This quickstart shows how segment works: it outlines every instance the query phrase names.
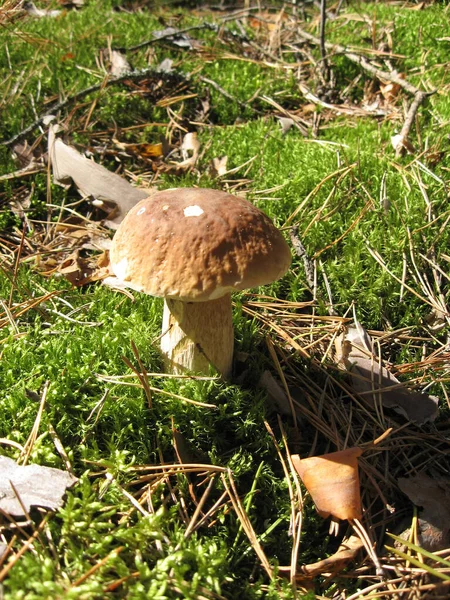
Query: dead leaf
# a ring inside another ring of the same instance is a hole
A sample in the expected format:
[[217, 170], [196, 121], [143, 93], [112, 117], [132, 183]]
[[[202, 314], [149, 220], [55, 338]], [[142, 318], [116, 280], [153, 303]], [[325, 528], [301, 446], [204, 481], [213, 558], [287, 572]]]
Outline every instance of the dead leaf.
[[353, 389], [374, 405], [381, 400], [384, 407], [392, 408], [410, 420], [421, 424], [435, 419], [438, 414], [438, 398], [427, 394], [410, 390], [379, 362], [379, 358], [374, 352], [371, 338], [356, 319], [353, 325], [348, 326], [343, 334], [336, 339], [336, 360], [342, 367], [350, 373]]
[[293, 119], [292, 118], [279, 116], [280, 117], [277, 117], [279, 123], [281, 127], [282, 135], [286, 135], [286, 134], [291, 128], [294, 124], [295, 124]]
[[109, 267], [109, 256], [107, 252], [104, 252], [97, 257], [83, 258], [79, 256], [79, 250], [75, 250], [57, 269], [57, 272], [64, 276], [73, 286], [80, 287], [96, 281], [104, 279], [111, 275]]
[[385, 100], [390, 103], [396, 101], [402, 88], [398, 83], [390, 82], [380, 82], [379, 88], [382, 95]]
[[19, 466], [14, 460], [4, 456], [0, 456], [0, 511], [9, 515], [25, 517], [32, 507], [40, 507], [55, 511], [63, 505], [62, 499], [65, 492], [77, 482], [77, 478], [67, 472], [54, 468], [36, 465]]
[[154, 31], [152, 33], [153, 37], [157, 39], [161, 38], [165, 38], [164, 42], [165, 41], [169, 42], [177, 46], [182, 48], [193, 49], [193, 41], [188, 35], [180, 33], [179, 30], [173, 27], [168, 27], [167, 29]]
[[362, 454], [362, 450], [356, 447], [316, 457], [301, 459], [299, 455], [292, 455], [293, 465], [311, 496], [318, 512], [325, 519], [331, 515], [333, 519], [346, 520], [361, 519], [362, 512], [357, 458]]
[[49, 130], [49, 156], [52, 168], [54, 182], [63, 186], [68, 186], [73, 180], [81, 196], [92, 197], [108, 212], [108, 205], [113, 205], [114, 209], [109, 215], [106, 225], [116, 228], [130, 209], [141, 200], [151, 195], [152, 190], [135, 188], [123, 178], [91, 160], [83, 156], [74, 148], [65, 144], [62, 140], [55, 137], [56, 127], [52, 125]]
[[261, 10], [248, 18], [248, 24], [253, 28], [257, 30], [265, 31], [270, 32], [276, 31], [279, 27], [281, 22], [285, 21], [289, 18], [287, 14], [283, 12], [276, 14], [273, 13], [268, 10]]
[[396, 134], [398, 135], [391, 136], [391, 143], [396, 153], [401, 153], [406, 150], [411, 154], [414, 154], [416, 150], [409, 140], [400, 134]]
[[110, 72], [113, 77], [120, 77], [125, 75], [133, 70], [125, 55], [120, 52], [115, 50], [111, 50], [111, 61]]
[[53, 18], [58, 16], [62, 12], [59, 10], [49, 10], [37, 8], [32, 1], [28, 1], [23, 4], [23, 8], [28, 14], [30, 16], [35, 17], [33, 18], [51, 17]]
[[227, 164], [228, 156], [223, 156], [212, 159], [210, 167], [210, 172], [211, 176], [215, 178], [224, 175], [227, 171]]
[[158, 163], [151, 166], [156, 171], [168, 173], [181, 174], [192, 169], [196, 164], [199, 156], [200, 144], [196, 132], [189, 132], [184, 137], [179, 152], [183, 160], [181, 162], [171, 161], [168, 163], [161, 161]]
[[285, 392], [277, 381], [268, 370], [265, 370], [262, 375], [259, 381], [259, 386], [265, 390], [266, 390], [269, 402], [274, 406], [275, 410], [282, 415], [291, 416], [292, 412], [291, 405]]
[[114, 139], [113, 140], [116, 146], [120, 149], [130, 153], [140, 158], [146, 159], [150, 159], [160, 158], [164, 156], [163, 146], [163, 142], [158, 142], [153, 144], [149, 143], [124, 143]]
[[398, 479], [398, 484], [400, 488], [416, 506], [423, 508], [419, 520], [419, 542], [422, 547], [432, 552], [447, 548], [450, 544], [450, 480], [446, 478], [433, 479], [424, 473], [420, 473], [411, 477]]
[[323, 573], [331, 574], [339, 572], [346, 568], [351, 561], [355, 559], [358, 553], [363, 549], [364, 545], [360, 538], [355, 535], [353, 535], [348, 538], [344, 539], [335, 553], [327, 558], [314, 563], [302, 566], [301, 571], [305, 576], [312, 577], [317, 576]]
[[193, 159], [197, 160], [200, 148], [200, 143], [197, 136], [197, 132], [189, 132], [184, 136], [181, 147], [181, 153], [184, 161]]
[[58, 0], [59, 4], [61, 4], [65, 9], [76, 8], [82, 8], [84, 5], [84, 0]]
[[173, 66], [173, 60], [169, 58], [165, 58], [161, 62], [156, 69], [157, 72], [166, 74], [171, 73], [174, 71]]

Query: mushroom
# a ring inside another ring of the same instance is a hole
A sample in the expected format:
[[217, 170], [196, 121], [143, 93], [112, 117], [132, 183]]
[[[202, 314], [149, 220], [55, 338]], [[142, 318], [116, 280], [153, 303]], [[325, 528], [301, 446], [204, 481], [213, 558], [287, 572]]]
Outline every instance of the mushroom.
[[115, 233], [110, 253], [112, 271], [122, 285], [150, 295], [164, 297], [163, 333], [161, 339], [161, 347], [168, 371], [176, 373], [193, 372], [209, 374], [211, 364], [226, 379], [231, 375], [233, 352], [233, 331], [231, 301], [231, 292], [261, 285], [277, 280], [287, 271], [291, 261], [290, 249], [280, 232], [266, 215], [249, 202], [225, 192], [209, 189], [181, 188], [161, 191], [141, 201], [131, 209]]

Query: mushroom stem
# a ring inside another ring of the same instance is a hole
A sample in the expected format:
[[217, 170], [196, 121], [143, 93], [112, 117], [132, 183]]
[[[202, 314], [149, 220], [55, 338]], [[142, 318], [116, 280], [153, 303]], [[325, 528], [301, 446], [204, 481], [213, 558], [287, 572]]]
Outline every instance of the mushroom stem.
[[215, 369], [227, 380], [231, 375], [234, 341], [231, 302], [231, 295], [227, 294], [219, 299], [202, 302], [186, 302], [174, 299], [164, 299], [163, 334], [161, 340], [161, 347], [164, 357], [167, 370], [173, 373], [180, 373], [193, 372], [205, 374], [209, 374], [211, 366]]

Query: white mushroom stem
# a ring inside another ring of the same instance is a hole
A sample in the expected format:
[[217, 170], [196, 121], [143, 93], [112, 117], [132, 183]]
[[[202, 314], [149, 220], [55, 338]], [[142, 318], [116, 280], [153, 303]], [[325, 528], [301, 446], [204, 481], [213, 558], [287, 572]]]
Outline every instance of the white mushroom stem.
[[161, 347], [165, 359], [166, 367], [169, 372], [179, 374], [188, 372], [210, 374], [210, 365], [225, 378], [231, 377], [234, 340], [231, 303], [231, 295], [227, 294], [219, 299], [202, 302], [185, 302], [173, 299], [165, 299], [164, 308]]

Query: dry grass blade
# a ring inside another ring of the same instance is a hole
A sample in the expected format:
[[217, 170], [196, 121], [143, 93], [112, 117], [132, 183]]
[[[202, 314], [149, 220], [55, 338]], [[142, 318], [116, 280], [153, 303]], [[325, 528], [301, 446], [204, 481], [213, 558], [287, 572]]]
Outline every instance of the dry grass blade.
[[26, 465], [33, 448], [35, 441], [36, 441], [45, 405], [50, 384], [50, 381], [45, 382], [38, 410], [35, 421], [29, 436], [25, 444], [19, 460], [19, 464]]
[[273, 580], [273, 570], [265, 554], [253, 528], [237, 492], [231, 471], [227, 468], [226, 472], [221, 474], [222, 481], [231, 500], [234, 509], [250, 542], [269, 578]]
[[[180, 395], [157, 388], [148, 386], [148, 390], [153, 393], [165, 395], [175, 399], [181, 400], [190, 404], [201, 407], [206, 408], [217, 409], [217, 405], [192, 400]], [[137, 383], [127, 382], [122, 380], [118, 380], [116, 377], [112, 377], [97, 375], [97, 379], [118, 385], [121, 385], [133, 387], [141, 387], [144, 389], [143, 383]], [[135, 372], [139, 379], [140, 374], [138, 375], [135, 370], [131, 363], [126, 358], [122, 358], [126, 364]]]
[[338, 177], [338, 181], [340, 181], [356, 167], [358, 163], [352, 163], [351, 165], [341, 168], [334, 172], [328, 175], [321, 181], [317, 185], [300, 204], [288, 218], [285, 223], [284, 226], [288, 225], [304, 208], [310, 201], [320, 190], [326, 182], [334, 178], [334, 177]]
[[125, 546], [121, 546], [116, 548], [110, 552], [107, 556], [100, 560], [90, 569], [75, 581], [72, 583], [71, 588], [76, 587], [80, 585], [86, 581], [90, 577], [99, 569], [103, 567], [110, 559], [114, 558], [120, 554], [125, 548]]
[[[438, 431], [418, 428], [385, 409], [382, 420], [368, 404], [364, 398], [353, 392], [336, 370], [334, 341], [349, 322], [347, 318], [315, 315], [313, 305], [279, 301], [263, 297], [252, 296], [243, 305], [243, 310], [259, 321], [266, 330], [272, 332], [273, 346], [277, 354], [293, 403], [296, 414], [300, 419], [305, 455], [317, 444], [324, 448], [332, 445], [338, 448], [356, 446], [373, 450], [360, 458], [361, 488], [363, 492], [365, 531], [355, 521], [355, 526], [376, 569], [366, 566], [360, 576], [368, 587], [358, 593], [363, 597], [394, 596], [409, 584], [413, 587], [422, 585], [420, 578], [424, 574], [408, 571], [402, 580], [397, 577], [398, 570], [392, 572], [390, 559], [384, 559], [381, 566], [373, 548], [374, 544], [367, 536], [367, 531], [381, 542], [383, 532], [390, 523], [400, 518], [401, 510], [393, 511], [392, 505], [400, 507], [402, 498], [397, 479], [424, 468], [442, 470], [442, 461], [450, 450], [447, 426]], [[395, 338], [397, 345], [430, 343], [429, 353], [412, 365], [397, 365], [395, 369], [402, 373], [414, 372], [415, 379], [422, 387], [429, 381], [435, 381], [436, 373], [448, 369], [447, 354], [444, 348], [433, 350], [434, 340], [426, 335], [413, 337], [407, 329], [387, 333], [371, 331], [370, 336], [379, 343], [378, 355], [382, 356]], [[373, 577], [380, 577], [383, 572], [383, 580], [373, 585]], [[309, 436], [305, 433], [309, 430], [316, 433]], [[409, 598], [407, 590], [404, 598]]]
[[[281, 449], [269, 424], [265, 421], [265, 425], [271, 437], [280, 460], [288, 487], [291, 509], [291, 519], [290, 528], [292, 532], [292, 543], [291, 562], [289, 572], [291, 584], [295, 586], [297, 578], [297, 574], [298, 556], [300, 544], [302, 528], [302, 513], [303, 501], [302, 494], [298, 479], [288, 447], [287, 440], [280, 417], [278, 423], [282, 432], [283, 440], [287, 456], [287, 465], [282, 453]], [[292, 483], [293, 479], [295, 486], [295, 492]]]
[[3, 581], [8, 573], [14, 566], [25, 552], [32, 546], [34, 542], [39, 536], [41, 532], [45, 527], [51, 514], [46, 514], [42, 521], [31, 537], [26, 541], [24, 543], [17, 553], [15, 554], [13, 559], [0, 570], [0, 583]]

